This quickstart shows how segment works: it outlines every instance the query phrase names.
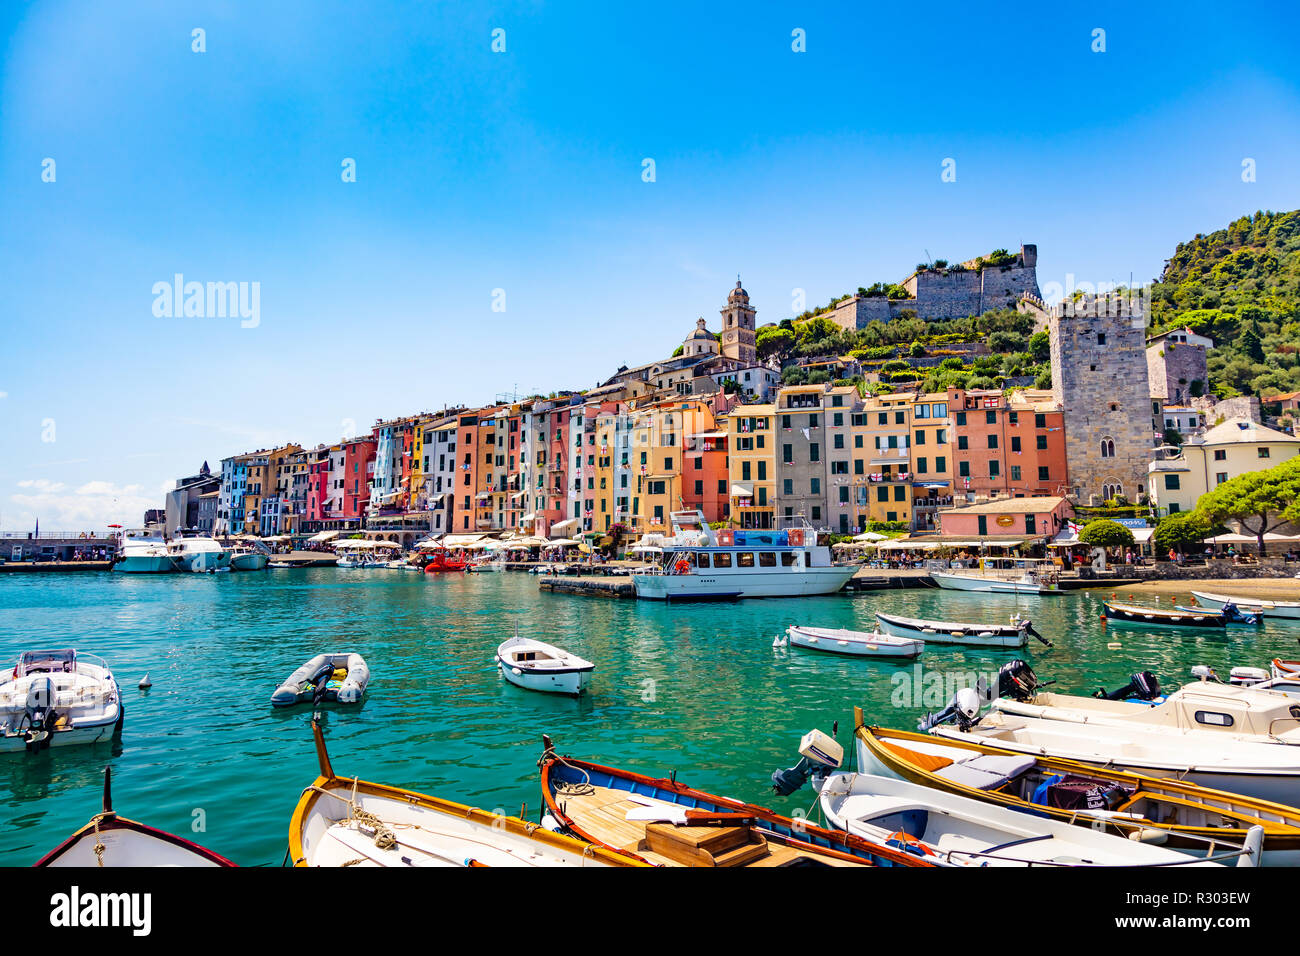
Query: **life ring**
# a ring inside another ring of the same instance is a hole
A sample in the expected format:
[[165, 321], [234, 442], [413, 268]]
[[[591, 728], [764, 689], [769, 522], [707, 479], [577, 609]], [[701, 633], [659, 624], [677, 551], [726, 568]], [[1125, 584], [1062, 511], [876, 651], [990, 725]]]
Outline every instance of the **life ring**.
[[935, 852], [918, 838], [903, 831], [895, 831], [889, 835], [885, 841], [886, 845], [920, 856], [933, 856]]

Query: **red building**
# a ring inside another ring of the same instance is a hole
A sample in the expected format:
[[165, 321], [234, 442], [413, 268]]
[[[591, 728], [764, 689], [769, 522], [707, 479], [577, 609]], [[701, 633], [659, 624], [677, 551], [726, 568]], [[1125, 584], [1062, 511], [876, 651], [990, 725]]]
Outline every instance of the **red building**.
[[341, 499], [337, 517], [359, 523], [365, 516], [370, 497], [370, 480], [374, 470], [377, 441], [372, 435], [349, 440], [342, 443], [344, 459], [342, 485], [332, 497]]
[[980, 497], [1044, 497], [1065, 495], [1068, 485], [1063, 412], [1048, 392], [1028, 389], [1005, 394], [999, 390], [948, 389], [948, 411], [953, 423], [951, 436], [954, 494], [970, 493]]

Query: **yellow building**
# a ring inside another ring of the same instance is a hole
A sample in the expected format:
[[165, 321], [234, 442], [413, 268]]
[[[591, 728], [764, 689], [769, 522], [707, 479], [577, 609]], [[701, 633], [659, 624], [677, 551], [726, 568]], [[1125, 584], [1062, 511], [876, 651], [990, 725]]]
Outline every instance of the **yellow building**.
[[1232, 478], [1249, 472], [1269, 469], [1300, 453], [1300, 438], [1264, 426], [1248, 419], [1229, 419], [1177, 448], [1166, 445], [1149, 467], [1149, 488], [1160, 516], [1193, 510], [1200, 496]]
[[951, 430], [946, 392], [913, 395], [911, 399], [910, 416], [912, 433], [911, 448], [912, 495], [911, 502], [912, 531], [937, 531], [937, 509], [952, 505], [953, 457], [950, 450]]
[[854, 500], [860, 510], [857, 517], [865, 521], [911, 523], [913, 470], [912, 451], [913, 396], [909, 393], [878, 395], [865, 401], [855, 417], [853, 432], [854, 459], [853, 464]]
[[729, 449], [728, 478], [730, 489], [730, 526], [742, 528], [773, 528], [775, 523], [775, 435], [772, 427], [777, 408], [771, 404], [755, 404], [735, 407], [726, 416]]

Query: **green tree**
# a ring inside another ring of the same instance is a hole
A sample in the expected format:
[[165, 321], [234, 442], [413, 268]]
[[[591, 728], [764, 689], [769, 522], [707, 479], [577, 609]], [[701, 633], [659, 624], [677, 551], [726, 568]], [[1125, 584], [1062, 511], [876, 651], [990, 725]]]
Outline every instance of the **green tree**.
[[765, 359], [779, 354], [784, 355], [795, 345], [795, 333], [785, 328], [769, 326], [759, 330], [756, 336], [756, 346], [759, 357]]
[[1197, 547], [1205, 538], [1210, 536], [1214, 529], [1195, 511], [1174, 514], [1162, 519], [1157, 526], [1153, 536], [1154, 548], [1157, 554], [1165, 554], [1171, 549], [1181, 553], [1185, 553]]
[[1256, 536], [1260, 555], [1265, 554], [1264, 535], [1300, 516], [1296, 501], [1300, 499], [1300, 457], [1295, 457], [1269, 470], [1249, 472], [1230, 479], [1200, 497], [1194, 513], [1211, 525], [1219, 525], [1235, 520], [1243, 530]]
[[1114, 548], [1131, 546], [1134, 542], [1134, 536], [1130, 529], [1110, 519], [1100, 518], [1091, 521], [1083, 527], [1078, 537], [1078, 541], [1095, 547]]
[[1050, 358], [1050, 336], [1047, 330], [1042, 330], [1031, 335], [1028, 341], [1028, 349], [1033, 356], [1035, 362], [1044, 362]]

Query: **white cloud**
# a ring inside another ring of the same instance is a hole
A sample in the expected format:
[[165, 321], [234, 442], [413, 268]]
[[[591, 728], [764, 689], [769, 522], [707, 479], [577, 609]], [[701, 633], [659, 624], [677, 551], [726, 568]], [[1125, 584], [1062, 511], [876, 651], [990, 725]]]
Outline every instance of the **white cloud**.
[[107, 481], [95, 480], [86, 483], [69, 493], [64, 484], [43, 479], [29, 479], [18, 482], [18, 486], [34, 492], [10, 495], [10, 500], [20, 511], [4, 515], [7, 528], [32, 528], [38, 518], [47, 530], [66, 531], [99, 530], [113, 523], [136, 527], [142, 523], [145, 509], [162, 507], [162, 497], [147, 495], [139, 484], [119, 486]]

